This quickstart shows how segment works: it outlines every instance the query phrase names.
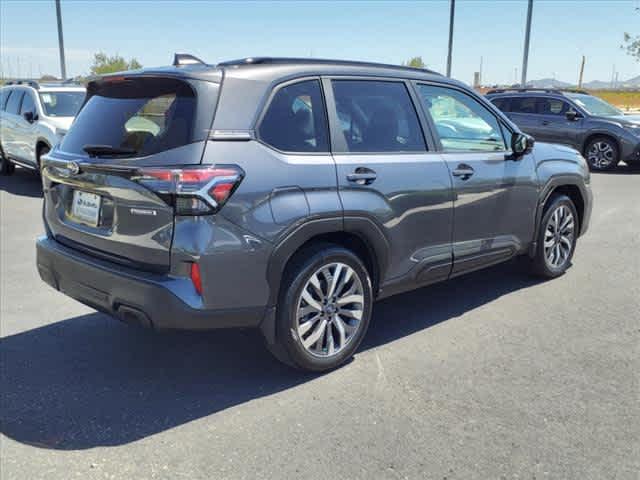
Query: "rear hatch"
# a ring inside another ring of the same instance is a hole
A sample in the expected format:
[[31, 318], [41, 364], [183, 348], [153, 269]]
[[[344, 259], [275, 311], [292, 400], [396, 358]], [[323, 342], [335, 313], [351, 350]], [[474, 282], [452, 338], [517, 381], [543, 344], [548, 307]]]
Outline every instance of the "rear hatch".
[[217, 99], [218, 84], [206, 81], [127, 74], [123, 76], [109, 77], [89, 84], [87, 99], [70, 130], [60, 145], [43, 160], [44, 218], [48, 234], [67, 246], [101, 258], [135, 268], [151, 271], [167, 271], [170, 265], [170, 252], [173, 234], [175, 208], [168, 190], [149, 188], [149, 183], [141, 180], [148, 171], [174, 172], [179, 169], [200, 163]]

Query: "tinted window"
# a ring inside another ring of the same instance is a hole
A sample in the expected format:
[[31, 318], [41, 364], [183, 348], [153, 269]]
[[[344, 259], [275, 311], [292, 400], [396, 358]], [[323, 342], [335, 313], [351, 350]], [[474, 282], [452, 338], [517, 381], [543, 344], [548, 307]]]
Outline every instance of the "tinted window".
[[20, 114], [24, 114], [26, 112], [30, 112], [35, 113], [36, 109], [33, 97], [31, 93], [26, 92], [23, 99], [22, 104], [20, 111]]
[[6, 109], [6, 105], [9, 98], [12, 90], [8, 89], [1, 89], [0, 92], [0, 110], [4, 111]]
[[45, 115], [56, 117], [71, 117], [75, 116], [80, 108], [85, 97], [85, 92], [41, 92], [40, 95], [41, 102]]
[[522, 113], [533, 114], [537, 113], [537, 97], [512, 97], [510, 104], [510, 111], [514, 113]]
[[132, 155], [143, 156], [178, 147], [197, 140], [201, 132], [195, 132], [194, 125], [196, 106], [196, 97], [190, 86], [180, 80], [148, 78], [99, 84], [77, 117], [74, 126], [64, 138], [60, 147], [63, 151], [84, 154], [83, 147], [87, 145], [104, 145], [133, 151]]
[[345, 140], [347, 151], [352, 152], [401, 152], [426, 150], [424, 139], [416, 112], [404, 83], [396, 82], [349, 80], [333, 80], [332, 84], [339, 121]]
[[509, 111], [509, 98], [497, 98], [489, 100], [499, 109], [504, 112], [505, 112]]
[[539, 99], [538, 110], [539, 113], [547, 115], [564, 115], [569, 109], [569, 105], [568, 103], [558, 99], [546, 98]]
[[419, 85], [419, 92], [425, 107], [432, 117], [444, 151], [506, 151], [506, 146], [500, 125], [496, 117], [484, 106], [472, 97], [454, 89], [424, 85]]
[[280, 150], [294, 152], [329, 152], [328, 144], [327, 123], [320, 85], [318, 80], [313, 80], [292, 84], [279, 89], [274, 96], [263, 119], [259, 128], [259, 136], [263, 141]]
[[14, 90], [9, 98], [5, 109], [8, 113], [17, 114], [19, 113], [20, 106], [24, 92], [19, 90]]

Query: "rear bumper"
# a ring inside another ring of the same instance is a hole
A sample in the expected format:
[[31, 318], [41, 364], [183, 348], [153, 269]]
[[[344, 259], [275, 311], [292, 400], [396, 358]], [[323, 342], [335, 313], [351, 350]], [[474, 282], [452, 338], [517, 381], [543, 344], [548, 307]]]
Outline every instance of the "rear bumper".
[[48, 237], [40, 237], [37, 241], [37, 266], [41, 279], [57, 290], [91, 307], [127, 322], [158, 329], [186, 329], [191, 330], [242, 327], [257, 327], [262, 319], [265, 311], [265, 307], [253, 307], [218, 310], [203, 309], [201, 301], [189, 279], [134, 271], [102, 261], [68, 248]]

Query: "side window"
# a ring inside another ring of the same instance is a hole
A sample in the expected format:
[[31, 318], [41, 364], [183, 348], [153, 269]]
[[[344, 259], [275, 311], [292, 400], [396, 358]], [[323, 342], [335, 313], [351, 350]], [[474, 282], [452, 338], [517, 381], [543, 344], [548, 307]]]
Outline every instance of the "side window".
[[8, 113], [17, 115], [19, 112], [22, 99], [24, 92], [19, 90], [14, 90], [8, 100], [6, 107], [6, 112]]
[[452, 88], [426, 85], [419, 85], [419, 92], [425, 108], [431, 114], [444, 151], [503, 151], [507, 150], [501, 127], [496, 117], [479, 102], [470, 96]]
[[509, 106], [509, 98], [507, 97], [504, 97], [500, 98], [490, 99], [491, 102], [500, 110], [504, 112], [508, 112], [510, 111]]
[[409, 152], [426, 150], [425, 142], [415, 108], [404, 83], [367, 80], [333, 80], [332, 85], [339, 122], [344, 135], [347, 151], [352, 152]]
[[20, 112], [21, 115], [25, 113], [26, 112], [31, 112], [35, 113], [36, 109], [33, 97], [31, 93], [27, 92], [25, 92], [21, 107]]
[[515, 113], [532, 114], [537, 114], [537, 108], [536, 104], [538, 99], [535, 97], [515, 97], [511, 99], [511, 112]]
[[5, 89], [7, 88], [0, 90], [0, 110], [5, 112], [7, 103], [12, 91], [11, 89]]
[[319, 80], [310, 80], [293, 84], [280, 88], [273, 97], [259, 127], [258, 136], [268, 144], [280, 150], [291, 152], [329, 152], [328, 140], [327, 123]]
[[539, 113], [547, 115], [564, 115], [569, 108], [569, 104], [559, 99], [546, 98], [542, 98], [539, 102]]

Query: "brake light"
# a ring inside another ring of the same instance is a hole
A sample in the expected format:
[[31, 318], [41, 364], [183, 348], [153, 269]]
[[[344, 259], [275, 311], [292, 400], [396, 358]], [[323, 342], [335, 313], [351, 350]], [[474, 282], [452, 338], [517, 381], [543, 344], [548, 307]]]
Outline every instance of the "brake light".
[[201, 296], [202, 294], [202, 281], [199, 266], [197, 263], [191, 263], [191, 270], [190, 274], [192, 282], [197, 293]]
[[190, 168], [141, 168], [132, 179], [161, 195], [170, 196], [176, 209], [176, 214], [183, 215], [198, 215], [215, 213], [219, 211], [244, 178], [244, 171], [238, 166], [199, 166]]

